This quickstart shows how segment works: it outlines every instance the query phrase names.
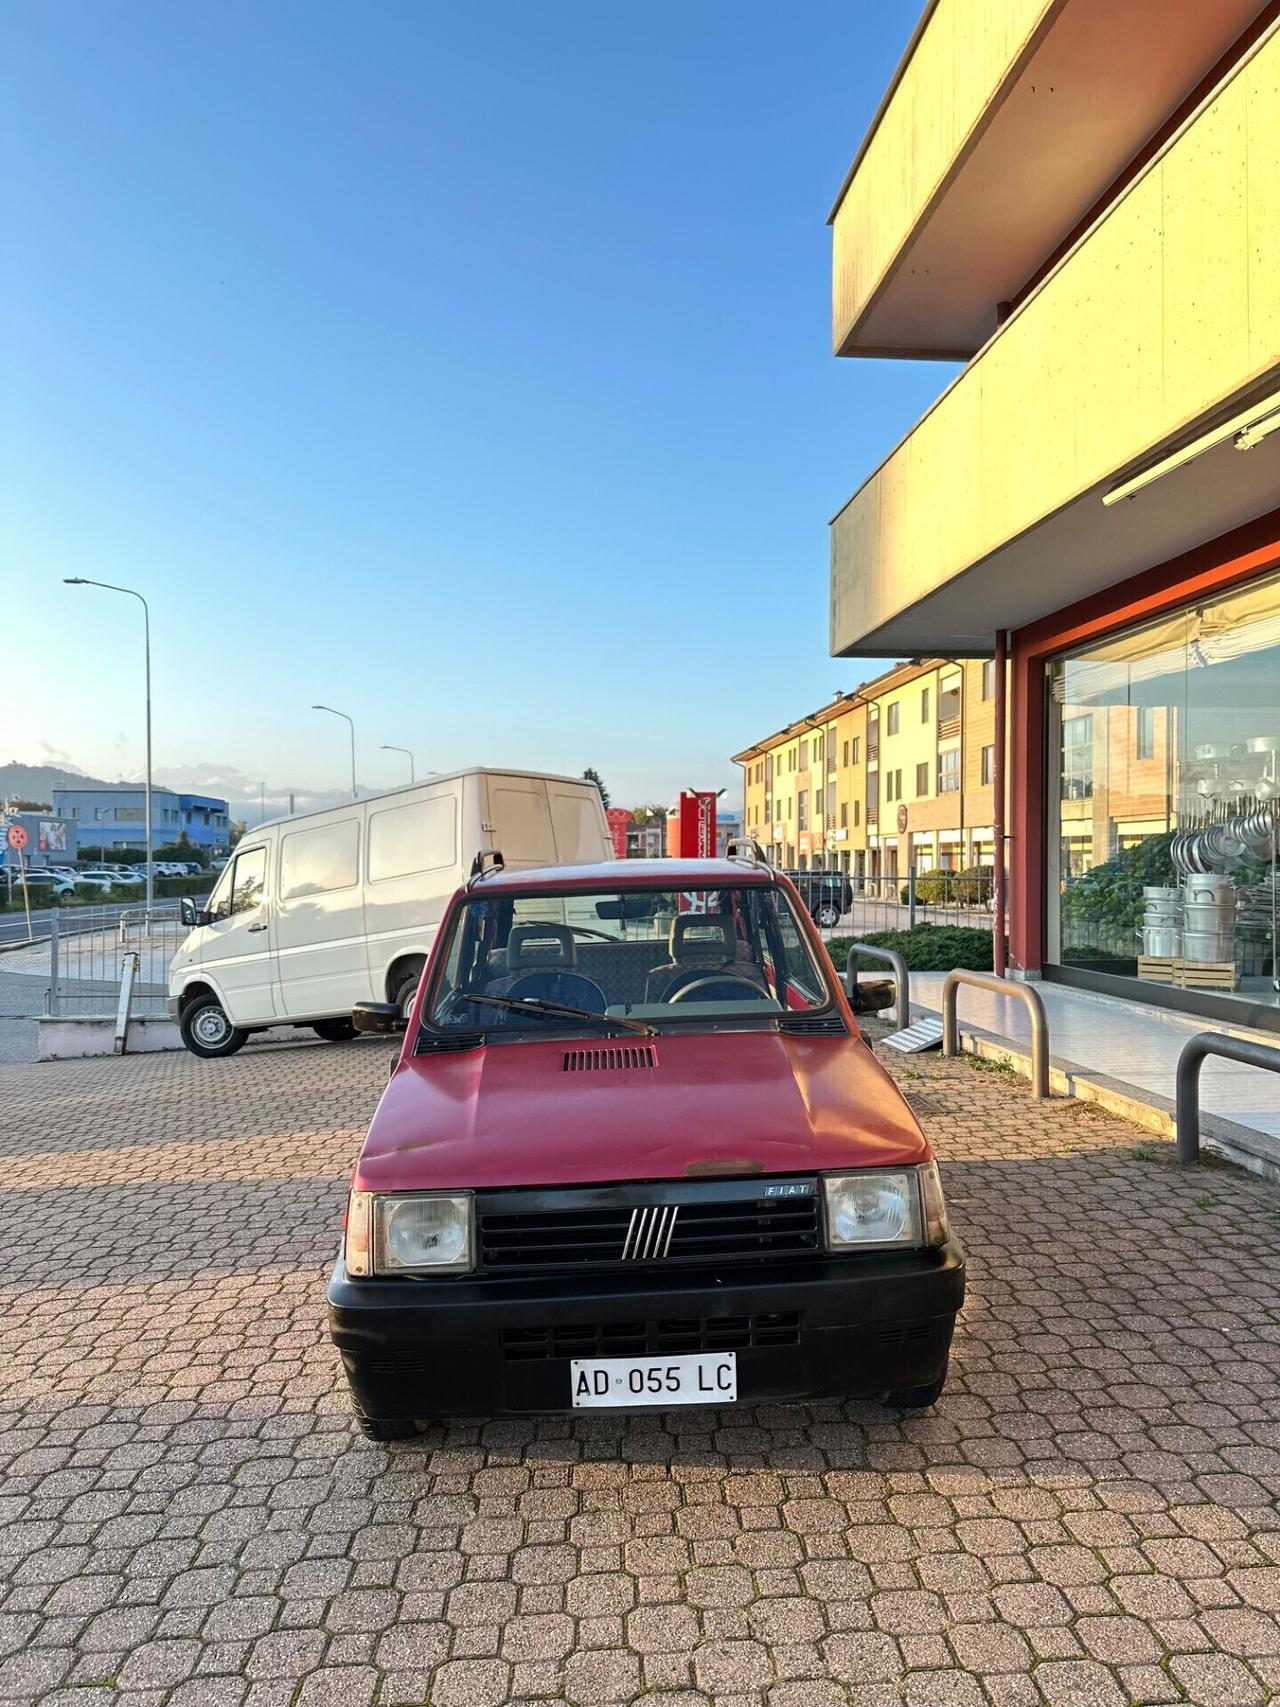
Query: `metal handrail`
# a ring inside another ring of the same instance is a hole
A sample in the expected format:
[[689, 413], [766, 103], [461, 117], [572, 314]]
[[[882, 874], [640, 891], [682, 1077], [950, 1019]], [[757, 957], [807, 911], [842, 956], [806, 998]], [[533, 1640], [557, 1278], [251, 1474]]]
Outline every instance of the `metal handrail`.
[[1175, 1115], [1178, 1161], [1186, 1167], [1197, 1163], [1200, 1155], [1200, 1117], [1199, 1074], [1205, 1058], [1211, 1055], [1280, 1074], [1280, 1049], [1242, 1038], [1220, 1033], [1202, 1032], [1190, 1038], [1179, 1055], [1176, 1071]]
[[1029, 1010], [1031, 1024], [1032, 1088], [1035, 1096], [1042, 1100], [1050, 1097], [1049, 1078], [1048, 1022], [1042, 997], [1030, 985], [997, 977], [993, 974], [964, 969], [954, 969], [945, 976], [942, 990], [943, 1056], [955, 1056], [958, 1052], [958, 1024], [956, 1014], [956, 992], [961, 983], [1019, 998]]
[[889, 964], [895, 973], [897, 1024], [902, 1031], [911, 1025], [909, 974], [903, 957], [895, 951], [860, 943], [852, 943], [849, 948], [846, 970], [846, 989], [852, 1003], [857, 977], [857, 961], [859, 957], [878, 959]]

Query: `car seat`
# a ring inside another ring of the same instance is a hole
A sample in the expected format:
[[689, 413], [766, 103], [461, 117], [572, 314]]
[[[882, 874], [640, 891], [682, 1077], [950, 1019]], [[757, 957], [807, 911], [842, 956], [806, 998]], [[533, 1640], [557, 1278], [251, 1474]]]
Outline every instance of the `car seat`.
[[529, 999], [554, 1002], [603, 1014], [607, 1005], [605, 993], [598, 983], [575, 970], [576, 947], [572, 929], [565, 925], [533, 923], [511, 926], [505, 952], [505, 970], [497, 980], [486, 985], [485, 993], [502, 995], [514, 1000]]
[[645, 1003], [667, 1002], [689, 984], [718, 972], [730, 973], [758, 984], [763, 994], [768, 994], [768, 986], [762, 971], [738, 937], [735, 920], [729, 914], [687, 913], [678, 915], [672, 921], [669, 940], [669, 963], [650, 969], [646, 983]]

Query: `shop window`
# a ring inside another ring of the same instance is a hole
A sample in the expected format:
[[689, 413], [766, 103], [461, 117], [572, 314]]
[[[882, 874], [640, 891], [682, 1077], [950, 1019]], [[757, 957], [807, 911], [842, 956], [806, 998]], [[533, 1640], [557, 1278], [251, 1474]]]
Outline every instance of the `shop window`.
[[1093, 791], [1093, 717], [1089, 714], [1064, 719], [1062, 726], [1062, 800], [1077, 800], [1091, 798]]

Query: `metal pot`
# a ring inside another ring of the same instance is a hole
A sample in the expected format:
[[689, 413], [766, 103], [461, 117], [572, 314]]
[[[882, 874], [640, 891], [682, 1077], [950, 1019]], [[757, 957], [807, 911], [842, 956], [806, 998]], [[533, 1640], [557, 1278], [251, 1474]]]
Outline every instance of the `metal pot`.
[[1144, 956], [1163, 958], [1173, 958], [1182, 954], [1183, 933], [1175, 927], [1150, 924], [1142, 926], [1141, 935]]
[[1197, 931], [1185, 930], [1182, 934], [1182, 954], [1184, 959], [1199, 963], [1232, 961], [1234, 957], [1233, 933], [1229, 931]]

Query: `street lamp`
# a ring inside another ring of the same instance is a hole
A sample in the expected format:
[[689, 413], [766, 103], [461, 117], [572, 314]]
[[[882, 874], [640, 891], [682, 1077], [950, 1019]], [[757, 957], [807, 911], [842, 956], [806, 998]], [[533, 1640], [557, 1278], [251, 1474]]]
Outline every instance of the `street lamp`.
[[389, 744], [382, 744], [379, 750], [390, 750], [400, 752], [409, 758], [410, 777], [411, 784], [416, 781], [414, 756], [411, 750]]
[[326, 712], [344, 719], [348, 722], [350, 730], [351, 760], [351, 783], [353, 800], [358, 798], [358, 792], [356, 782], [355, 736], [353, 719], [347, 714], [322, 704], [314, 704], [311, 709]]
[[139, 599], [144, 611], [145, 717], [146, 774], [145, 787], [146, 845], [146, 907], [149, 920], [153, 904], [154, 873], [153, 868], [151, 700], [149, 625], [149, 608], [143, 595], [135, 590], [81, 577], [63, 578], [66, 585], [87, 585], [118, 592]]

